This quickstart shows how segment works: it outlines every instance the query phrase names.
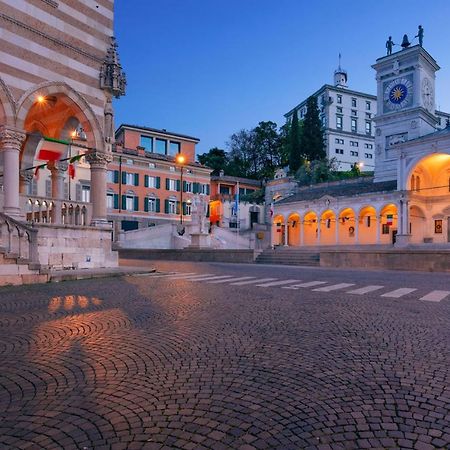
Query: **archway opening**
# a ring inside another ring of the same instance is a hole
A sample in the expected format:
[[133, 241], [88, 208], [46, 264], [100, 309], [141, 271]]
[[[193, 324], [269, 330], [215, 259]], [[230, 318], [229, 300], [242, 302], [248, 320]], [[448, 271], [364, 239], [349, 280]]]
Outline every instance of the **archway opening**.
[[367, 245], [368, 244], [377, 244], [377, 227], [378, 225], [376, 209], [371, 206], [366, 206], [361, 209], [359, 213], [358, 233], [358, 237], [359, 243]]
[[320, 222], [321, 236], [320, 242], [324, 245], [334, 245], [336, 242], [336, 215], [332, 210], [328, 210], [322, 213]]
[[424, 212], [420, 207], [416, 205], [412, 205], [409, 210], [409, 217], [410, 225], [411, 243], [423, 243], [426, 237], [427, 229], [427, 225], [426, 216]]
[[304, 245], [317, 245], [318, 241], [318, 215], [312, 211], [305, 214], [303, 222], [304, 236]]
[[294, 213], [289, 216], [287, 224], [288, 236], [288, 245], [291, 246], [300, 246], [300, 218], [299, 214], [295, 213]]
[[354, 210], [350, 208], [346, 208], [340, 212], [338, 219], [338, 227], [339, 243], [344, 245], [349, 244], [353, 244], [357, 243], [356, 230], [356, 223]]
[[273, 218], [272, 235], [272, 241], [274, 246], [284, 245], [284, 239], [285, 227], [284, 218], [282, 215], [278, 215]]
[[388, 204], [383, 207], [380, 212], [380, 243], [385, 244], [390, 244], [394, 243], [398, 228], [398, 215], [397, 208], [395, 204]]

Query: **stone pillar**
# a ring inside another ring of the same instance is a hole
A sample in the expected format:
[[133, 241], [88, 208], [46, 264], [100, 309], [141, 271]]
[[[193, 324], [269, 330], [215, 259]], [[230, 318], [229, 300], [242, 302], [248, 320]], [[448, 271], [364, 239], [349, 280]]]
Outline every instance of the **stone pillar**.
[[321, 243], [321, 220], [319, 219], [317, 219], [317, 242], [316, 242], [319, 246]]
[[400, 199], [400, 207], [398, 211], [398, 229], [399, 233], [397, 234], [395, 246], [400, 247], [408, 245], [410, 241], [411, 236], [409, 232], [409, 201], [406, 199]]
[[47, 166], [51, 173], [52, 198], [53, 202], [53, 206], [52, 211], [53, 215], [52, 219], [52, 223], [58, 224], [62, 224], [62, 202], [64, 199], [64, 187], [65, 173], [68, 168], [68, 162], [49, 162]]
[[288, 246], [288, 237], [289, 229], [288, 220], [285, 219], [284, 224], [285, 224], [284, 229], [284, 246]]
[[336, 244], [339, 244], [339, 220], [336, 216], [335, 223], [335, 238]]
[[355, 230], [354, 234], [355, 240], [355, 244], [358, 245], [359, 243], [359, 217], [356, 217], [355, 215]]
[[376, 216], [376, 243], [379, 244], [380, 244], [381, 234], [381, 228], [382, 218], [381, 214], [380, 214]]
[[6, 126], [0, 126], [0, 151], [3, 155], [3, 179], [4, 199], [3, 212], [8, 215], [17, 218], [22, 217], [22, 212], [20, 208], [19, 189], [19, 178], [20, 160], [19, 158], [22, 144], [26, 137], [25, 133], [15, 128]]
[[303, 246], [304, 244], [304, 224], [303, 220], [299, 220], [300, 234], [300, 246]]
[[91, 225], [96, 226], [109, 226], [107, 219], [106, 194], [106, 185], [107, 187], [106, 178], [107, 166], [112, 160], [112, 155], [108, 152], [95, 151], [94, 153], [89, 154], [86, 158], [91, 167], [91, 192], [92, 216]]
[[29, 193], [29, 186], [31, 185], [34, 175], [34, 174], [33, 170], [21, 170], [19, 176], [20, 174], [20, 194], [24, 195], [28, 195]]

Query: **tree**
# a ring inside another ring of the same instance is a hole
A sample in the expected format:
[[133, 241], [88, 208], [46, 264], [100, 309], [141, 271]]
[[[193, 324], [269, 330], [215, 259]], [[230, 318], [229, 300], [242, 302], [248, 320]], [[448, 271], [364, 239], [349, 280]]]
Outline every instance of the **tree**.
[[242, 129], [236, 133], [232, 134], [227, 144], [229, 151], [229, 159], [230, 163], [229, 168], [229, 175], [245, 177], [255, 177], [259, 167], [258, 162], [258, 157], [254, 147], [254, 137], [252, 131]]
[[258, 178], [273, 178], [275, 169], [280, 166], [282, 161], [281, 140], [277, 130], [277, 124], [271, 121], [262, 121], [253, 129], [254, 139], [254, 143], [257, 153], [259, 156], [259, 163]]
[[287, 140], [287, 146], [289, 150], [289, 168], [292, 173], [296, 173], [302, 164], [302, 152], [300, 136], [301, 131], [298, 116], [297, 110], [294, 111], [289, 129], [289, 134]]
[[198, 160], [200, 163], [213, 169], [212, 175], [219, 175], [221, 169], [222, 170], [227, 171], [227, 167], [229, 162], [227, 153], [223, 150], [216, 147], [209, 149], [209, 152], [203, 154], [198, 156]]
[[325, 159], [326, 155], [324, 144], [322, 125], [319, 116], [319, 111], [316, 97], [312, 96], [307, 99], [306, 105], [307, 109], [303, 122], [303, 126], [300, 141], [300, 154], [305, 156], [309, 161]]

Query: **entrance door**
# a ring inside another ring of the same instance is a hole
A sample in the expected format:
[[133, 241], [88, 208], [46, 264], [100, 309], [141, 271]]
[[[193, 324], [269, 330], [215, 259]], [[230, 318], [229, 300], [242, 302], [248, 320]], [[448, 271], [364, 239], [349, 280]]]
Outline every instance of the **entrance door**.
[[250, 224], [252, 229], [253, 229], [253, 225], [254, 223], [258, 223], [258, 212], [252, 211], [250, 213]]

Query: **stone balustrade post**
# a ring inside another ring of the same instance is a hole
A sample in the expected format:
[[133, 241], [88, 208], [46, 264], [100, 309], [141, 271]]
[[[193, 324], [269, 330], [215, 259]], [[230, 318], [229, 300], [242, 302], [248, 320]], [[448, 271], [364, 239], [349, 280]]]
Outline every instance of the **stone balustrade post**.
[[62, 203], [64, 199], [64, 186], [65, 174], [68, 168], [68, 163], [64, 161], [57, 161], [55, 162], [49, 162], [48, 167], [51, 173], [52, 201], [53, 199], [52, 215], [53, 213], [52, 222], [55, 224], [62, 224]]
[[3, 178], [4, 200], [3, 212], [7, 215], [17, 218], [21, 218], [22, 212], [20, 208], [19, 191], [19, 184], [20, 154], [21, 148], [26, 136], [24, 132], [16, 128], [5, 126], [0, 126], [0, 151], [3, 155]]
[[107, 218], [106, 195], [106, 188], [107, 184], [106, 179], [107, 166], [112, 160], [112, 155], [108, 152], [94, 151], [96, 152], [91, 153], [86, 156], [86, 160], [90, 163], [91, 169], [91, 192], [92, 214], [91, 225], [96, 226], [109, 226]]

